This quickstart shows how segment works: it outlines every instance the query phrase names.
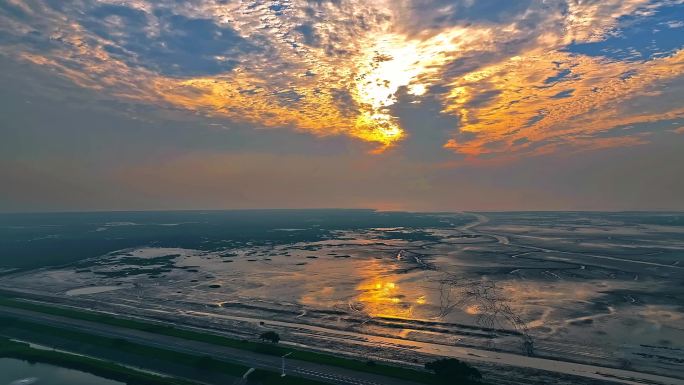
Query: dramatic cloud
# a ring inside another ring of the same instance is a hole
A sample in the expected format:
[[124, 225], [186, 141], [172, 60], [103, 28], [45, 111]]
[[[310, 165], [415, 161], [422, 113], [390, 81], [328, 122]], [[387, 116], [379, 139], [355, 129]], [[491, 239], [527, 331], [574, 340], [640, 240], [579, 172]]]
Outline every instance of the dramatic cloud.
[[498, 0], [298, 1], [141, 0], [119, 1], [12, 0], [0, 3], [0, 54], [43, 66], [81, 87], [97, 90], [118, 100], [146, 104], [259, 128], [289, 128], [319, 136], [344, 135], [374, 144], [378, 152], [403, 143], [421, 132], [401, 126], [396, 111], [400, 97], [410, 98], [414, 104], [438, 99], [442, 114], [455, 118], [449, 137], [431, 152], [445, 148], [470, 159], [545, 154], [564, 148], [579, 150], [631, 145], [648, 142], [650, 131], [635, 126], [684, 120], [684, 106], [674, 101], [684, 98], [684, 0], [530, 0], [503, 2]]

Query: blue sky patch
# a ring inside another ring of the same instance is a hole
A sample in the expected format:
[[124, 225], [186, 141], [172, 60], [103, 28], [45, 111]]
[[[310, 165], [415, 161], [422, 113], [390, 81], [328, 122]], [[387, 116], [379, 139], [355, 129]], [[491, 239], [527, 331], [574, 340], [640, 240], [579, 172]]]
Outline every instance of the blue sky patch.
[[591, 56], [603, 56], [611, 59], [633, 61], [649, 60], [654, 58], [667, 56], [684, 47], [684, 5], [673, 5], [655, 10], [651, 16], [640, 16], [630, 15], [621, 17], [613, 34], [608, 35], [606, 39], [596, 42], [573, 44], [568, 47], [566, 51]]
[[146, 30], [150, 22], [149, 17], [145, 12], [124, 6], [106, 5], [93, 9], [90, 13], [83, 16], [82, 25], [97, 35], [114, 43], [103, 47], [110, 53], [134, 65], [141, 66], [158, 72], [164, 75], [178, 77], [208, 75], [212, 75], [229, 71], [235, 67], [237, 60], [242, 54], [255, 50], [254, 46], [241, 37], [231, 28], [217, 25], [213, 20], [194, 18], [173, 14], [163, 11], [156, 11], [155, 15], [160, 22], [161, 27], [159, 35], [152, 35]]
[[576, 90], [572, 89], [568, 89], [568, 90], [561, 91], [551, 97], [551, 98], [555, 99], [559, 99], [571, 97], [573, 93]]

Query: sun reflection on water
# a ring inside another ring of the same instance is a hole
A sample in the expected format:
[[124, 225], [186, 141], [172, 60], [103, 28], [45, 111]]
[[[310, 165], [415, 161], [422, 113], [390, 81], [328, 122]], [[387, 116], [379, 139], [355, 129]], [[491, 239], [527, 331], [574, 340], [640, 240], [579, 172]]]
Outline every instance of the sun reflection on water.
[[413, 318], [417, 306], [426, 304], [426, 295], [418, 290], [409, 282], [402, 283], [401, 280], [407, 276], [403, 275], [401, 276], [390, 274], [393, 270], [394, 264], [380, 263], [374, 259], [363, 271], [364, 280], [356, 287], [358, 294], [355, 299], [362, 305], [361, 307], [366, 314], [372, 317]]

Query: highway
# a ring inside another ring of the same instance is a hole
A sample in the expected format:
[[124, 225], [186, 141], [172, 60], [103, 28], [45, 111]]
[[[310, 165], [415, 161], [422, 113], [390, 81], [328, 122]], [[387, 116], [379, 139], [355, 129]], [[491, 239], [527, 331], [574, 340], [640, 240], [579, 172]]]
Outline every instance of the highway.
[[[262, 354], [195, 341], [102, 324], [7, 307], [0, 306], [0, 315], [23, 319], [44, 325], [68, 329], [110, 338], [122, 338], [134, 343], [184, 353], [201, 356], [206, 356], [259, 369], [263, 369], [280, 372], [282, 361], [280, 357]], [[418, 385], [415, 383], [368, 373], [359, 372], [342, 368], [291, 359], [286, 360], [286, 374], [339, 385]]]

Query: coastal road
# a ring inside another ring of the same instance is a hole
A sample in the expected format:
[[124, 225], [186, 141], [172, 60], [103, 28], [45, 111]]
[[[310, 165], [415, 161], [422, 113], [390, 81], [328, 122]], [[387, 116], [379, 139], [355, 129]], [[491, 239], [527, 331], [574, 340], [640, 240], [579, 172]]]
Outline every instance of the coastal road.
[[[109, 338], [122, 338], [134, 343], [189, 354], [201, 356], [210, 356], [214, 358], [255, 368], [280, 372], [282, 362], [280, 357], [261, 354], [195, 341], [102, 324], [7, 307], [0, 306], [0, 315], [22, 319], [44, 325], [68, 329]], [[418, 385], [415, 383], [368, 373], [359, 372], [342, 368], [291, 359], [287, 359], [286, 374], [339, 385]]]
[[[613, 368], [533, 357], [464, 347], [412, 341], [395, 338], [373, 336], [373, 342], [357, 340], [364, 334], [320, 328], [349, 341], [378, 345], [391, 344], [444, 357], [453, 357], [470, 361], [479, 361], [499, 365], [507, 365], [582, 377], [595, 380], [634, 385], [684, 385], [683, 379]], [[72, 329], [113, 338], [125, 338], [132, 342], [197, 355], [207, 355], [248, 366], [276, 371], [280, 370], [281, 361], [279, 357], [264, 355], [237, 349], [226, 348], [220, 346], [95, 323], [0, 306], [0, 315], [12, 316], [53, 326]], [[295, 360], [287, 360], [288, 373], [301, 377], [343, 385], [410, 385], [415, 383], [336, 367]], [[269, 321], [271, 325], [290, 327], [296, 326], [287, 322]], [[312, 326], [296, 324], [300, 327], [317, 328]], [[255, 318], [250, 321], [259, 322]]]

